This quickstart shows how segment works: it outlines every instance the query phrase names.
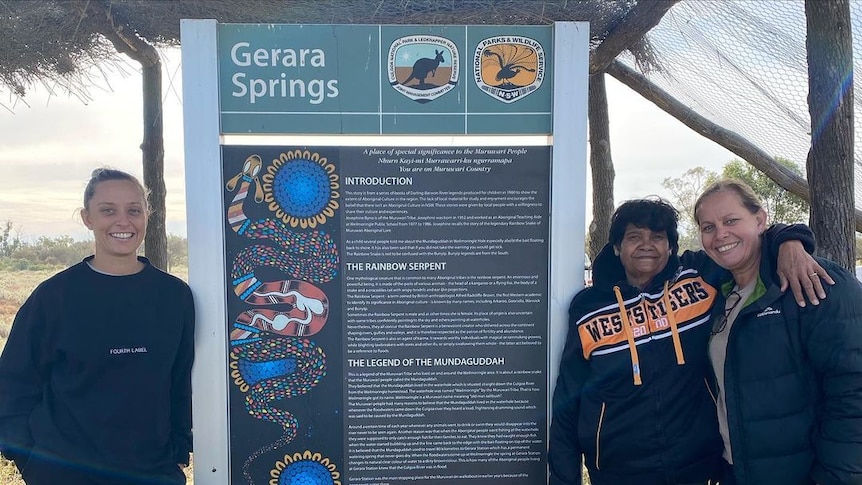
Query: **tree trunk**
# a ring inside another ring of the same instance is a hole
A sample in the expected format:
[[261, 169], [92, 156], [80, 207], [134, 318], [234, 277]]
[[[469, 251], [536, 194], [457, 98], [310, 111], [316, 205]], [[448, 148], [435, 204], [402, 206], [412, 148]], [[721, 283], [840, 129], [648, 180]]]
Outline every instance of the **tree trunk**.
[[818, 253], [853, 271], [854, 265], [854, 180], [853, 65], [849, 0], [805, 0], [805, 9], [807, 24], [806, 46], [808, 63], [809, 87], [808, 103], [811, 122], [812, 142], [807, 161], [807, 173], [811, 195], [811, 226], [818, 238]]
[[589, 229], [589, 242], [588, 252], [591, 261], [595, 259], [601, 249], [608, 241], [611, 218], [614, 208], [614, 185], [615, 173], [612, 160], [610, 146], [608, 107], [604, 73], [598, 73], [590, 77], [588, 99], [590, 162], [592, 178], [592, 193], [593, 219]]
[[146, 255], [154, 266], [166, 270], [168, 262], [166, 228], [166, 189], [164, 181], [164, 147], [163, 130], [161, 61], [142, 67], [143, 87], [143, 141], [141, 147], [142, 151], [144, 183], [150, 191], [149, 206], [151, 211], [146, 232], [144, 246]]

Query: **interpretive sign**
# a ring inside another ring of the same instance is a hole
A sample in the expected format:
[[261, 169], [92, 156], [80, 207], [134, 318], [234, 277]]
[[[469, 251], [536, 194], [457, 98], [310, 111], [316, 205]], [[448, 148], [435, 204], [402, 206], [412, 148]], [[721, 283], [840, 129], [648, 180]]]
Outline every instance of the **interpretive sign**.
[[[293, 466], [280, 461], [287, 450], [310, 451], [322, 471], [324, 460], [352, 483], [399, 483], [473, 478], [521, 478], [510, 483], [535, 483], [544, 480], [547, 379], [548, 219], [550, 167], [550, 147], [315, 147], [224, 146], [226, 260], [231, 284], [226, 293], [229, 316], [231, 387], [232, 483], [256, 476], [280, 475]], [[274, 459], [267, 453], [280, 448]]]
[[[582, 282], [583, 262], [571, 248], [583, 246], [587, 24], [546, 26], [255, 25], [184, 21], [183, 48], [190, 276], [198, 310], [197, 357], [194, 372], [195, 482], [200, 484], [423, 485], [499, 483], [527, 485], [546, 483], [550, 395], [565, 334], [565, 305]], [[554, 109], [565, 98], [568, 109]]]

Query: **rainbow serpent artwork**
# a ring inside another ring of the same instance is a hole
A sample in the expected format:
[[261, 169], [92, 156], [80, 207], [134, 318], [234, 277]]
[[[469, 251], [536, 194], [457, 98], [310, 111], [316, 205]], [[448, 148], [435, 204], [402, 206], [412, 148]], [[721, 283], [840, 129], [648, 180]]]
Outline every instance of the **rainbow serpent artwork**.
[[[313, 283], [326, 283], [337, 276], [339, 259], [336, 246], [330, 235], [319, 228], [338, 208], [338, 177], [332, 164], [315, 153], [297, 150], [282, 154], [269, 166], [261, 184], [258, 177], [263, 165], [259, 155], [251, 155], [245, 160], [242, 171], [225, 184], [228, 191], [238, 189], [228, 208], [228, 222], [236, 234], [255, 240], [270, 240], [278, 246], [255, 244], [243, 248], [235, 257], [231, 272], [234, 293], [248, 305], [282, 307], [278, 309], [254, 308], [244, 311], [235, 319], [230, 336], [230, 368], [233, 381], [245, 395], [246, 410], [255, 418], [278, 424], [284, 430], [278, 439], [252, 453], [244, 462], [243, 475], [250, 485], [254, 483], [250, 471], [250, 464], [263, 454], [289, 444], [297, 435], [298, 421], [290, 412], [275, 406], [276, 402], [308, 393], [327, 374], [324, 350], [308, 338], [323, 329], [329, 314], [329, 302], [325, 293]], [[254, 202], [266, 202], [276, 218], [248, 219], [243, 206], [253, 184], [255, 189]], [[262, 266], [276, 269], [289, 279], [261, 282], [254, 271]], [[328, 479], [311, 481], [309, 485], [337, 484], [337, 474], [332, 463], [332, 474], [322, 473]]]

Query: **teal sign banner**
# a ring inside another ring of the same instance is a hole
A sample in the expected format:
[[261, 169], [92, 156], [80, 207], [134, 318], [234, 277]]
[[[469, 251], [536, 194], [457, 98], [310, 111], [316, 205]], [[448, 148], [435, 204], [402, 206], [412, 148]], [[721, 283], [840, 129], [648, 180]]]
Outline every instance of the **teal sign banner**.
[[219, 95], [221, 132], [227, 134], [353, 134], [358, 135], [397, 134], [550, 134], [552, 122], [552, 26], [421, 26], [218, 24]]

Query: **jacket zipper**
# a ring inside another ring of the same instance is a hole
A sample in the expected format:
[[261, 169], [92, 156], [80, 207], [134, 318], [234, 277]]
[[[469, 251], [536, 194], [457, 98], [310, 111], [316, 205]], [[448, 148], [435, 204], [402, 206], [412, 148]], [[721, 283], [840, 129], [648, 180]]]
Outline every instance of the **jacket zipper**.
[[[731, 458], [734, 462], [732, 466], [735, 467], [739, 466], [741, 470], [741, 475], [744, 477], [749, 475], [748, 464], [747, 459], [737, 464], [737, 460], [733, 460], [734, 456], [745, 456], [744, 450], [746, 447], [744, 433], [735, 433], [734, 426], [732, 427], [730, 423], [730, 408], [725, 391], [725, 405], [727, 413], [728, 429], [730, 435], [731, 447]], [[742, 322], [742, 319], [754, 313], [752, 309], [753, 305], [745, 306], [745, 302], [743, 302], [743, 307], [737, 315], [728, 333], [728, 340], [726, 352], [725, 387], [727, 387], [728, 375], [735, 375], [737, 366], [735, 362], [730, 359], [731, 337], [734, 330], [738, 330], [738, 323]], [[740, 393], [740, 388], [738, 379], [732, 378], [736, 401]], [[727, 372], [727, 362], [730, 362], [731, 368], [734, 372]], [[733, 435], [738, 436], [738, 440], [734, 443]], [[738, 415], [736, 422], [738, 423], [740, 418]]]
[[604, 415], [606, 407], [606, 403], [603, 401], [602, 405], [597, 427], [596, 436], [596, 461], [595, 463], [597, 471], [601, 469], [599, 464], [600, 452], [600, 435], [603, 422]]

